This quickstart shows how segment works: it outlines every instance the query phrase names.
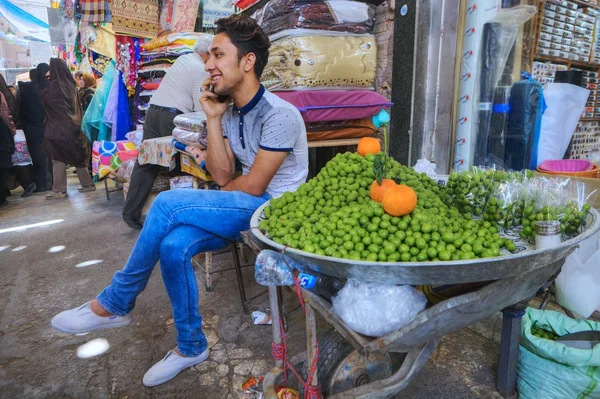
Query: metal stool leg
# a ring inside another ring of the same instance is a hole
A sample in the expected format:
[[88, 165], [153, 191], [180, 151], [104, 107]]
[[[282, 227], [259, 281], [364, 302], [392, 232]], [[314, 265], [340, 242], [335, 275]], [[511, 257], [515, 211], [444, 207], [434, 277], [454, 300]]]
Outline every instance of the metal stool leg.
[[105, 191], [107, 200], [110, 200], [109, 191], [107, 180], [109, 179], [105, 178], [104, 181]]
[[213, 290], [212, 283], [212, 252], [206, 252], [205, 255], [205, 288], [207, 292], [211, 292]]
[[238, 283], [238, 286], [240, 295], [240, 299], [245, 313], [250, 313], [251, 311], [247, 298], [244, 285], [241, 267], [240, 257], [237, 243], [232, 243], [232, 251], [233, 253], [235, 270]]

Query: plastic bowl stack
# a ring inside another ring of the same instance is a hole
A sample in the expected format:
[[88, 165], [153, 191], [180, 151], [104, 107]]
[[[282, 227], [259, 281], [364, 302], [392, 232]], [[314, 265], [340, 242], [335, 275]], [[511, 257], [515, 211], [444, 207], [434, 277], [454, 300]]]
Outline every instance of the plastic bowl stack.
[[593, 178], [597, 177], [598, 171], [598, 165], [588, 160], [583, 160], [573, 159], [571, 160], [547, 160], [543, 162], [538, 166], [537, 171], [541, 173], [548, 174], [563, 175], [572, 176]]

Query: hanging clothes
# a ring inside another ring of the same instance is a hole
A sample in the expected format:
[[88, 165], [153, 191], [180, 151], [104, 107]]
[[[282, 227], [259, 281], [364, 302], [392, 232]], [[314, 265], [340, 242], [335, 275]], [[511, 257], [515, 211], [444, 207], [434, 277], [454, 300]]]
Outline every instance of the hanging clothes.
[[110, 61], [109, 65], [104, 74], [101, 82], [82, 120], [82, 129], [90, 142], [105, 140], [111, 141], [111, 126], [103, 121], [106, 108], [110, 92], [113, 85], [114, 79], [118, 79], [116, 65], [114, 61]]

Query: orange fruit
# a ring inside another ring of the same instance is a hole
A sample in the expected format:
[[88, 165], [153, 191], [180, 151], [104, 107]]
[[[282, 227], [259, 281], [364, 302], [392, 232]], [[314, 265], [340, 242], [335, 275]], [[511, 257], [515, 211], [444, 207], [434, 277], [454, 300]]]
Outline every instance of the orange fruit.
[[382, 203], [384, 211], [391, 216], [403, 216], [411, 213], [417, 207], [417, 196], [414, 190], [410, 187], [406, 185], [398, 185], [389, 188], [384, 192]]
[[392, 179], [383, 179], [381, 185], [375, 180], [372, 184], [370, 188], [370, 198], [375, 201], [382, 202], [385, 193], [388, 189], [397, 185]]
[[376, 139], [371, 137], [365, 137], [361, 138], [358, 144], [357, 151], [360, 155], [364, 157], [368, 154], [378, 154], [381, 150], [381, 146], [380, 141]]

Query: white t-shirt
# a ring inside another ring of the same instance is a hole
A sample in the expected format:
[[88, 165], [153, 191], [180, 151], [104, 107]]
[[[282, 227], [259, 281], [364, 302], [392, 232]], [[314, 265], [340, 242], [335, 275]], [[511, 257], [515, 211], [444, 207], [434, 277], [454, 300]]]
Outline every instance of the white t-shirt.
[[202, 92], [202, 83], [210, 76], [205, 70], [204, 62], [200, 56], [196, 52], [179, 57], [167, 71], [156, 92], [151, 98], [149, 104], [170, 108], [175, 108], [184, 113], [203, 111], [200, 103], [200, 99]]

